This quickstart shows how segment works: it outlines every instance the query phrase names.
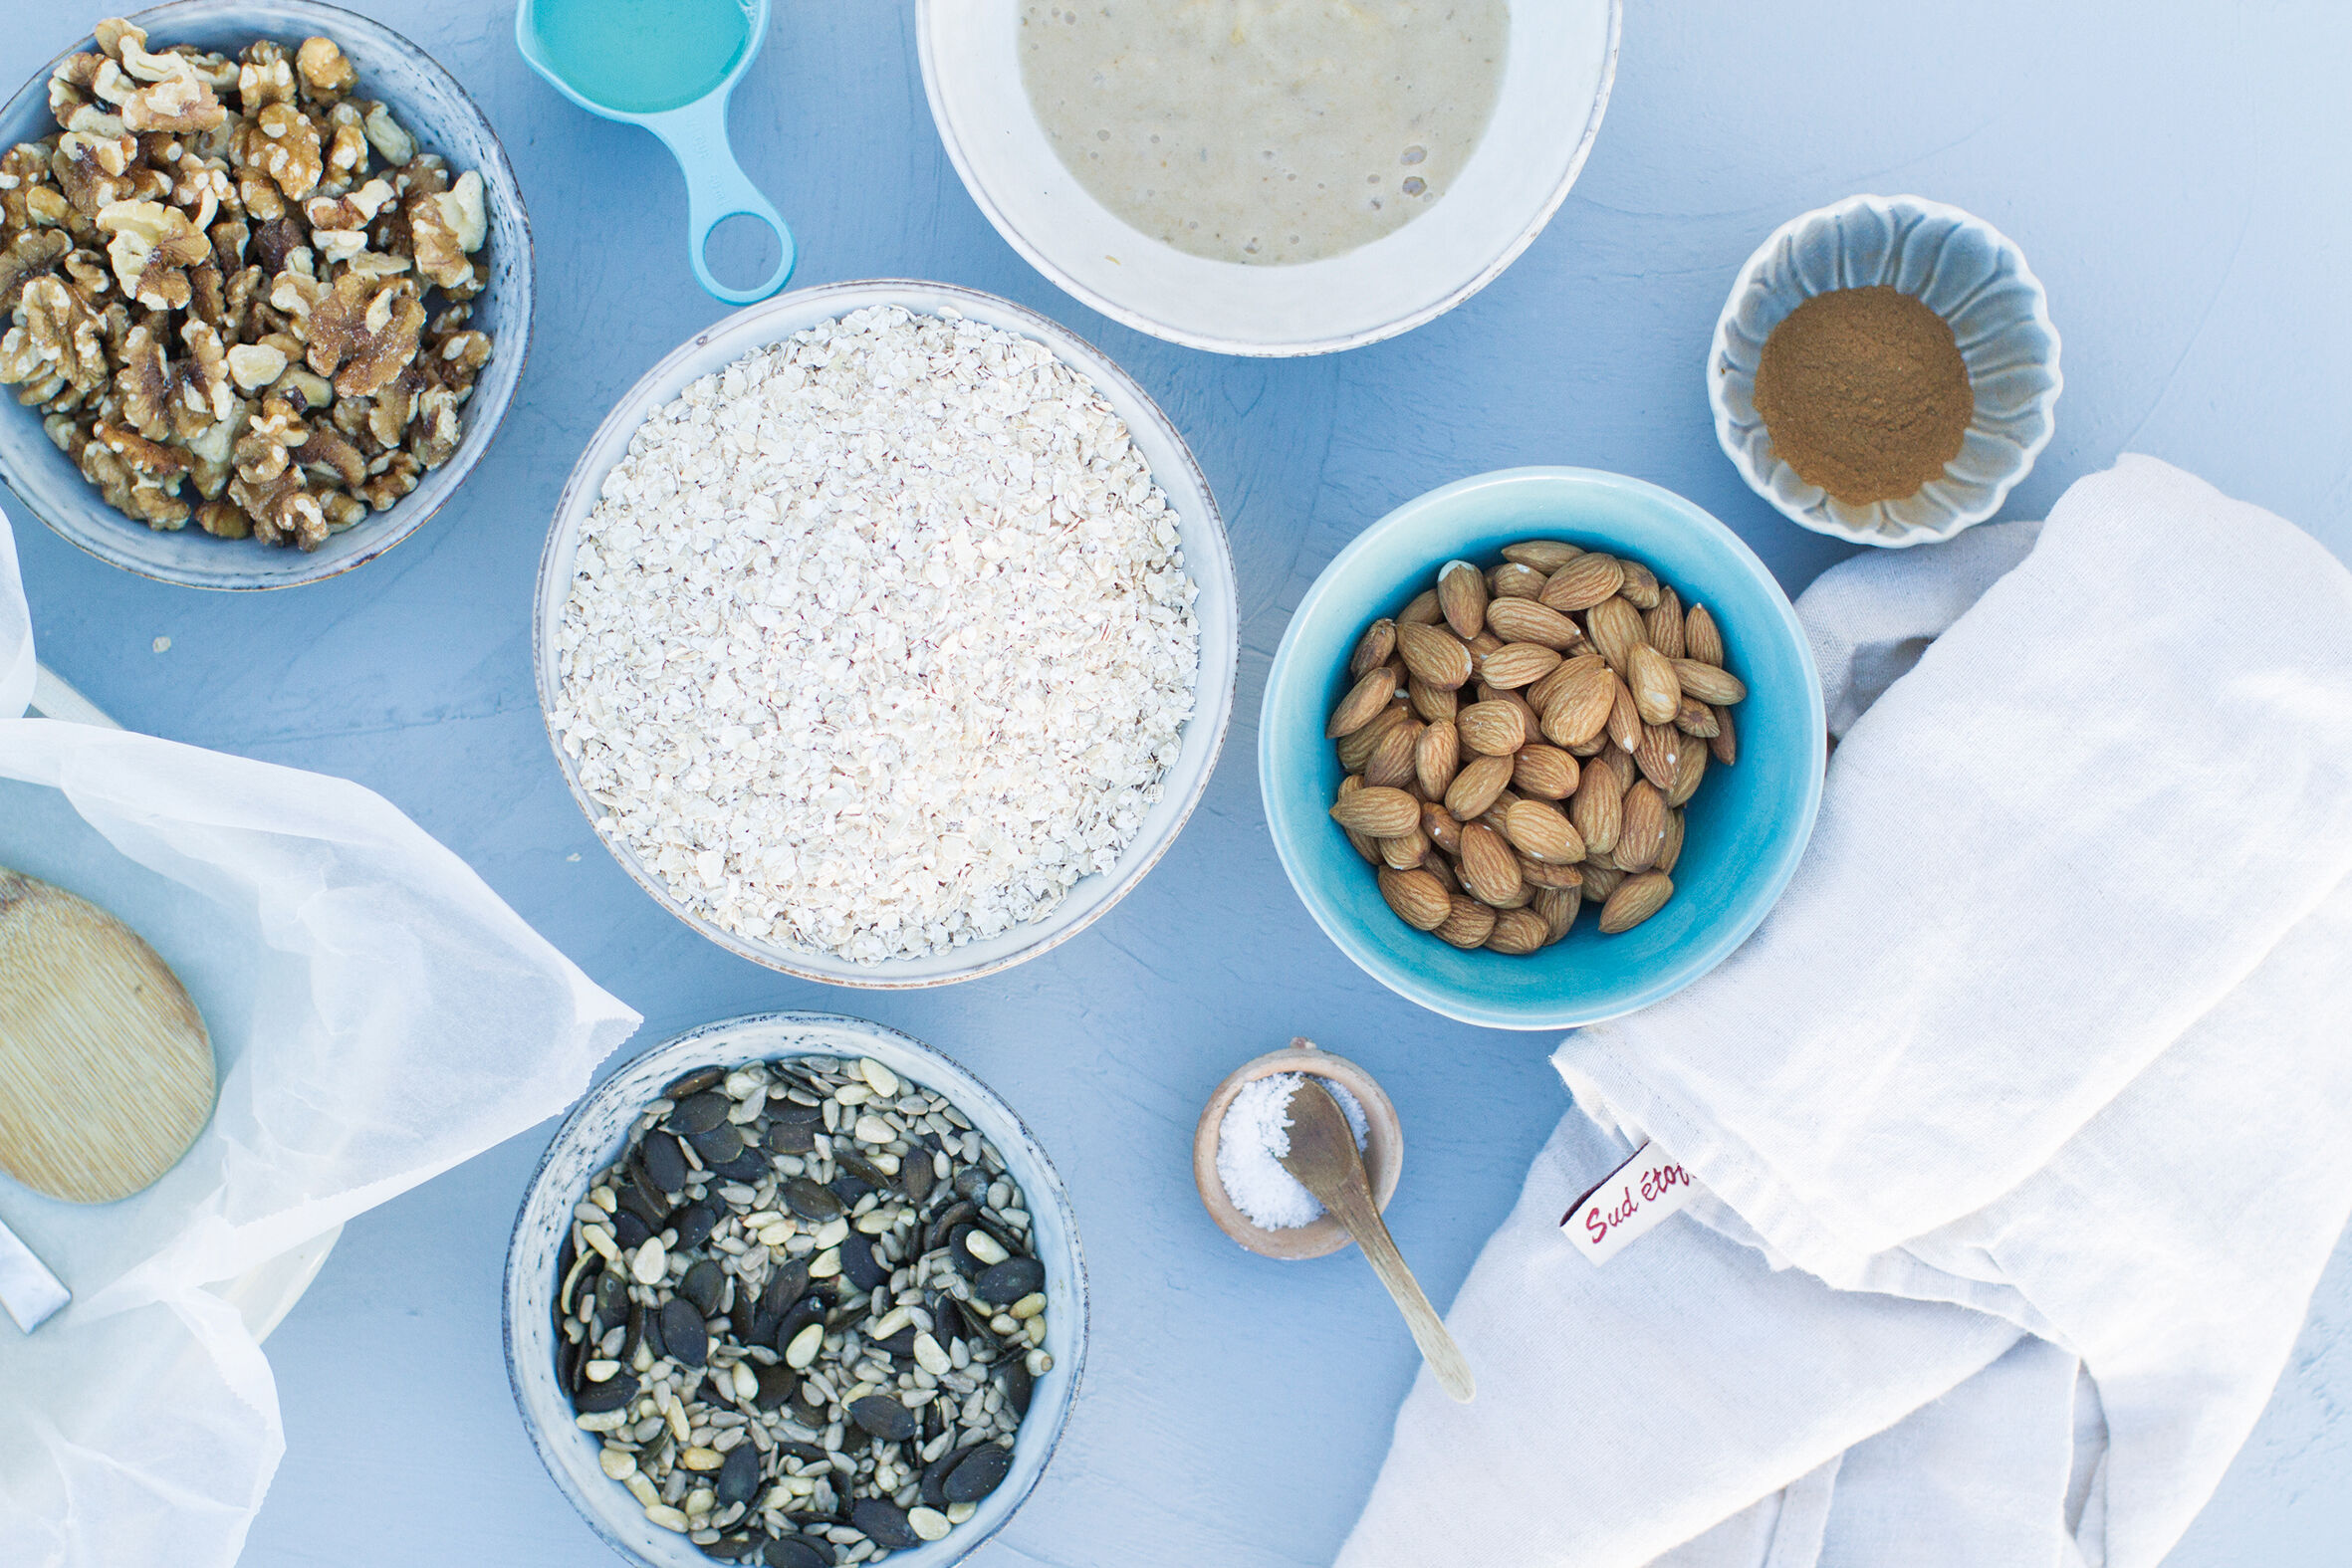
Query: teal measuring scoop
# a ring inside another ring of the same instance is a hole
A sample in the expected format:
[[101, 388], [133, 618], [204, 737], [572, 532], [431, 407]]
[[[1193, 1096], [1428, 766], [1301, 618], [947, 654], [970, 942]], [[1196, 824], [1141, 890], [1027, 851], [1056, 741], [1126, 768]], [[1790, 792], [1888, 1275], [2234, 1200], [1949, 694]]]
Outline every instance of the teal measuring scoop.
[[[688, 190], [689, 261], [700, 286], [719, 299], [739, 306], [768, 298], [786, 285], [798, 260], [794, 237], [779, 213], [739, 167], [728, 137], [727, 111], [731, 91], [759, 49], [768, 24], [769, 0], [520, 0], [516, 15], [516, 42], [527, 64], [569, 99], [598, 116], [644, 127], [660, 137], [678, 161]], [[774, 231], [782, 251], [770, 277], [750, 289], [736, 289], [720, 283], [709, 270], [705, 253], [712, 229], [738, 215], [751, 217]]]

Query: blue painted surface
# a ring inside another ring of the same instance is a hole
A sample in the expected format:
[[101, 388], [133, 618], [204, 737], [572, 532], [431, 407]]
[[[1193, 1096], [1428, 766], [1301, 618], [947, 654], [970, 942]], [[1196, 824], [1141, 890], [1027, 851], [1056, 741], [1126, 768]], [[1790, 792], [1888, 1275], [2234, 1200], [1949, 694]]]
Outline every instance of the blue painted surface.
[[[1388, 995], [1328, 945], [1290, 892], [1265, 837], [1253, 765], [1257, 695], [1289, 608], [1342, 543], [1397, 502], [1466, 473], [1553, 461], [1619, 469], [1677, 488], [1742, 533], [1793, 591], [1842, 553], [1750, 496], [1714, 444], [1698, 370], [1731, 275], [1785, 217], [1856, 189], [1915, 191], [1972, 208], [2019, 241], [2048, 287], [2068, 358], [2057, 440], [2003, 515], [2040, 516], [2067, 481], [2132, 448], [2165, 457], [2290, 517], [2352, 556], [2352, 317], [2343, 310], [2352, 218], [2342, 199], [2352, 14], [2319, 0], [2227, 7], [1990, 0], [1965, 12], [1865, 3], [1632, 7], [1614, 102], [1585, 175], [1547, 232], [1507, 275], [1461, 310], [1394, 342], [1307, 363], [1222, 360], [1110, 328], [1045, 285], [988, 228], [949, 170], [926, 115], [906, 0], [782, 7], [734, 102], [736, 143], [803, 239], [800, 281], [924, 274], [1003, 293], [1066, 322], [1124, 363], [1187, 431], [1230, 519], [1243, 587], [1245, 661], [1234, 738], [1202, 810], [1154, 875], [1084, 936], [1026, 968], [943, 993], [872, 997], [789, 982], [717, 952], [647, 903], [597, 845], [560, 784], [529, 688], [528, 607], [541, 537], [572, 456], [613, 398], [669, 347], [722, 313], [692, 282], [677, 242], [684, 198], [671, 160], [648, 135], [578, 112], [522, 65], [504, 8], [477, 0], [356, 0], [451, 66], [502, 129], [531, 201], [542, 274], [534, 360], [503, 434], [461, 499], [410, 543], [353, 575], [289, 593], [229, 599], [137, 581], [15, 520], [37, 626], [47, 658], [127, 725], [189, 742], [358, 779], [407, 809], [593, 975], [648, 1015], [643, 1043], [709, 1018], [768, 1007], [852, 1009], [910, 1030], [965, 1060], [1031, 1121], [1071, 1185], [1096, 1289], [1095, 1349], [1066, 1447], [1031, 1504], [976, 1563], [1280, 1568], [1327, 1561], [1367, 1487], [1413, 1365], [1411, 1344], [1359, 1260], [1278, 1265], [1224, 1241], [1192, 1198], [1186, 1158], [1198, 1105], [1231, 1065], [1301, 1031], [1366, 1063], [1398, 1103], [1409, 1147], [1391, 1224], [1437, 1299], [1449, 1298], [1564, 1101], [1537, 1037], [1454, 1025]], [[272, 1344], [290, 1448], [245, 1559], [256, 1568], [493, 1562], [567, 1568], [602, 1557], [536, 1465], [507, 1397], [496, 1332], [500, 1252], [544, 1127], [358, 1220]], [[2338, 1256], [2269, 1414], [2173, 1564], [2337, 1565], [2352, 1534], [2352, 1257]], [[0, 32], [0, 84], [12, 85], [103, 9], [73, 0]]]

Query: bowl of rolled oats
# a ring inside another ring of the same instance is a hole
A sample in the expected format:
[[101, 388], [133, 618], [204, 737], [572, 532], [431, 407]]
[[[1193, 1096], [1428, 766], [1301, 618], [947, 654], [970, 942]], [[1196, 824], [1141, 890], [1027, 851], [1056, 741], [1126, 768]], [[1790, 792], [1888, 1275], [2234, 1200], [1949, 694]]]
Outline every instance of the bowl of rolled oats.
[[0, 476], [20, 503], [69, 541], [110, 562], [160, 580], [224, 589], [281, 587], [335, 576], [392, 548], [443, 506], [487, 447], [511, 398], [529, 344], [531, 237], [519, 189], [494, 130], [458, 83], [414, 45], [372, 20], [312, 0], [182, 0], [99, 26], [23, 88], [0, 114], [0, 373], [21, 408], [0, 410]]
[[617, 1554], [651, 1568], [729, 1561], [793, 1568], [894, 1561], [906, 1568], [947, 1568], [999, 1529], [1031, 1491], [1055, 1452], [1079, 1383], [1087, 1336], [1087, 1287], [1070, 1203], [1047, 1156], [1020, 1119], [977, 1079], [923, 1042], [866, 1020], [824, 1013], [772, 1013], [703, 1025], [638, 1056], [589, 1093], [555, 1135], [519, 1213], [505, 1276], [505, 1337], [511, 1383], [528, 1432], [556, 1483]]
[[882, 281], [833, 285], [781, 296], [720, 321], [653, 368], [603, 422], [566, 485], [543, 560], [537, 600], [537, 677], [552, 744], [577, 798], [616, 860], [665, 908], [728, 950], [788, 974], [860, 987], [928, 987], [992, 973], [1052, 949], [1117, 902], [1170, 846], [1207, 784], [1229, 720], [1239, 646], [1232, 559], [1214, 500], [1181, 436], [1144, 391], [1088, 343], [1011, 302], [937, 283]]

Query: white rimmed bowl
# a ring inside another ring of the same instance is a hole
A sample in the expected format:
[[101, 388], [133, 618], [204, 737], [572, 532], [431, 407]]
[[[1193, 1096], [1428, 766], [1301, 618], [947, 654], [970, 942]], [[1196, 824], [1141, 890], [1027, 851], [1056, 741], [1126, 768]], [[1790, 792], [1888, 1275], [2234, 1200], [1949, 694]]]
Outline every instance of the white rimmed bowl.
[[[1707, 364], [1707, 387], [1719, 440], [1750, 486], [1799, 526], [1857, 543], [1896, 549], [1944, 539], [1993, 516], [2049, 442], [2060, 388], [2059, 341], [2041, 285], [2014, 244], [1988, 223], [1958, 208], [1913, 196], [1857, 195], [1790, 220], [1765, 240], [1738, 274], [1717, 327]], [[1754, 402], [1754, 378], [1764, 343], [1775, 326], [1807, 299], [1839, 289], [1887, 285], [1921, 300], [1953, 326], [1976, 396], [1976, 409], [1961, 452], [1942, 476], [1911, 497], [1858, 507], [1836, 500], [1779, 459]]]
[[[441, 154], [455, 171], [477, 170], [485, 181], [490, 232], [482, 253], [491, 275], [468, 324], [493, 336], [496, 350], [460, 411], [464, 433], [457, 453], [394, 506], [331, 537], [315, 552], [215, 538], [195, 527], [157, 532], [115, 511], [46, 435], [35, 410], [0, 403], [0, 476], [22, 505], [69, 542], [112, 564], [157, 580], [216, 589], [264, 589], [321, 581], [362, 564], [400, 544], [447, 503], [491, 445], [514, 393], [528, 354], [533, 304], [532, 235], [520, 187], [494, 128], [460, 84], [417, 46], [376, 21], [315, 0], [178, 0], [131, 16], [157, 47], [184, 42], [233, 54], [259, 37], [292, 44], [317, 33], [334, 38], [359, 71], [357, 95], [384, 101], [424, 150]], [[54, 59], [0, 111], [0, 147], [38, 138], [55, 130], [45, 97]], [[87, 36], [57, 57], [97, 46]]]
[[1514, 0], [1506, 76], [1486, 137], [1433, 210], [1349, 254], [1292, 266], [1252, 266], [1187, 255], [1129, 226], [1090, 195], [1064, 167], [1030, 107], [1019, 58], [1020, 5], [922, 0], [918, 28], [926, 95], [945, 147], [972, 197], [1004, 238], [1050, 280], [1091, 308], [1134, 329], [1198, 348], [1234, 354], [1294, 355], [1350, 348], [1409, 331], [1454, 307], [1498, 276], [1539, 233], [1572, 185], [1598, 130], [1612, 85], [1621, 27], [1621, 0]]
[[699, 334], [654, 366], [610, 411], [579, 459], [560, 498], [541, 564], [534, 611], [535, 678], [549, 738], [575, 798], [593, 825], [604, 813], [585, 788], [551, 722], [562, 691], [557, 641], [583, 528], [610, 471], [649, 412], [704, 375], [819, 322], [872, 306], [896, 305], [918, 314], [954, 313], [1037, 340], [1093, 383], [1121, 417], [1177, 517], [1186, 569], [1199, 589], [1194, 608], [1201, 634], [1194, 711], [1184, 728], [1180, 753], [1135, 837], [1108, 871], [1085, 876], [1044, 919], [924, 958], [860, 964], [825, 953], [738, 936], [695, 912], [615, 834], [598, 833], [615, 860], [665, 909], [715, 943], [749, 960], [804, 979], [869, 989], [922, 988], [978, 978], [1032, 959], [1075, 935], [1124, 896], [1172, 844], [1208, 784], [1229, 724], [1238, 662], [1238, 597], [1230, 548], [1214, 498], [1184, 439], [1147, 393], [1103, 354], [1062, 327], [1010, 301], [951, 285], [921, 281], [879, 280], [841, 283], [788, 293], [733, 314]]
[[554, 1316], [557, 1260], [575, 1210], [598, 1173], [618, 1157], [640, 1111], [680, 1075], [707, 1065], [731, 1066], [795, 1055], [873, 1057], [903, 1078], [945, 1096], [999, 1152], [1030, 1207], [1035, 1254], [1046, 1267], [1049, 1372], [1037, 1379], [1007, 1476], [970, 1519], [939, 1541], [891, 1555], [900, 1568], [950, 1568], [1001, 1528], [1034, 1488], [1058, 1446], [1079, 1386], [1089, 1331], [1087, 1286], [1073, 1210], [1053, 1164], [1022, 1120], [976, 1077], [921, 1040], [867, 1020], [827, 1013], [777, 1011], [698, 1026], [645, 1052], [598, 1084], [566, 1118], [543, 1157], [522, 1205], [508, 1253], [504, 1285], [504, 1342], [515, 1402], [537, 1452], [559, 1488], [613, 1551], [641, 1568], [707, 1568], [712, 1560], [685, 1538], [650, 1522], [630, 1492], [601, 1472], [599, 1438], [579, 1429], [557, 1374]]

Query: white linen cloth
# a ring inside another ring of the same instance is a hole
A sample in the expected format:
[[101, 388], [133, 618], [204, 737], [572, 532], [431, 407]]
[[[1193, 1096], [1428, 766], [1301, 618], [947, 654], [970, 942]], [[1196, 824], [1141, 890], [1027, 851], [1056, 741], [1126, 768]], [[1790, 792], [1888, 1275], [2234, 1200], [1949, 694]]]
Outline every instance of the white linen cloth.
[[[2070, 488], [2046, 522], [1978, 529], [1945, 546], [1857, 558], [1827, 572], [1800, 600], [1840, 739], [1811, 848], [1771, 918], [1713, 976], [1638, 1015], [1569, 1035], [1553, 1059], [1576, 1100], [1460, 1292], [1449, 1319], [1479, 1378], [1479, 1401], [1458, 1408], [1420, 1376], [1340, 1568], [1479, 1562], [1490, 1568], [2152, 1568], [2204, 1503], [2268, 1399], [2352, 1198], [2352, 574], [2297, 529], [2158, 462], [2136, 457]], [[1649, 1137], [1699, 1178], [1693, 1206], [1596, 1269], [1555, 1232], [1565, 1208]]]
[[379, 796], [349, 783], [123, 732], [25, 717], [36, 666], [11, 534], [0, 519], [0, 860], [48, 854], [95, 831], [141, 867], [115, 871], [119, 913], [172, 961], [206, 1012], [220, 1080], [215, 1116], [189, 1153], [153, 1189], [115, 1205], [58, 1204], [0, 1177], [0, 1216], [75, 1291], [74, 1303], [30, 1337], [0, 1317], [0, 1564], [8, 1568], [229, 1568], [283, 1454], [284, 1434], [269, 1363], [236, 1308], [206, 1285], [231, 1280], [563, 1109], [639, 1021], [510, 911], [465, 865]]

